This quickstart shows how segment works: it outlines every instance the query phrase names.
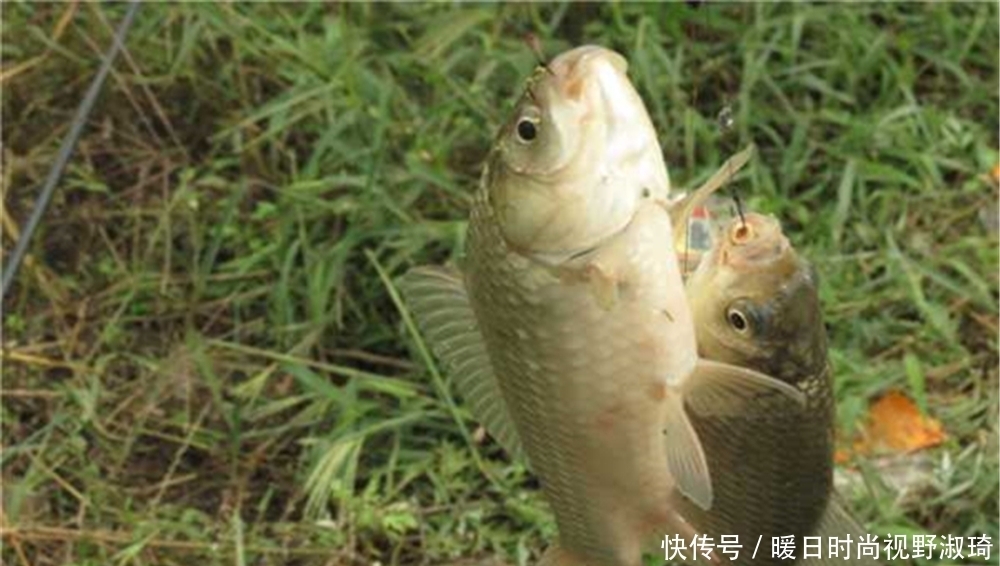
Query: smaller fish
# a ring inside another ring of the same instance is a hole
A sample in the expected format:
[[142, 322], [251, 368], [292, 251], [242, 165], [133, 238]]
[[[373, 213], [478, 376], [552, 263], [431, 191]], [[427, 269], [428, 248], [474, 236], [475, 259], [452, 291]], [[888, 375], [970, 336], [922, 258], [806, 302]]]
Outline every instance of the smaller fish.
[[[817, 272], [792, 247], [775, 218], [751, 213], [727, 223], [712, 249], [685, 285], [695, 319], [699, 353], [705, 358], [752, 369], [786, 382], [806, 394], [805, 408], [774, 395], [750, 406], [749, 411], [735, 416], [693, 416], [693, 424], [703, 442], [716, 487], [715, 505], [708, 512], [677, 496], [678, 511], [696, 531], [719, 540], [720, 535], [738, 535], [744, 551], [733, 564], [748, 564], [759, 537], [762, 545], [753, 564], [794, 564], [797, 560], [772, 558], [771, 542], [774, 537], [795, 536], [793, 557], [802, 556], [803, 536], [822, 536], [825, 557], [827, 536], [861, 535], [864, 531], [832, 495], [835, 404], [827, 351], [827, 340], [817, 289]], [[867, 558], [848, 561], [852, 564], [878, 564]], [[826, 560], [809, 559], [798, 563], [821, 564]]]

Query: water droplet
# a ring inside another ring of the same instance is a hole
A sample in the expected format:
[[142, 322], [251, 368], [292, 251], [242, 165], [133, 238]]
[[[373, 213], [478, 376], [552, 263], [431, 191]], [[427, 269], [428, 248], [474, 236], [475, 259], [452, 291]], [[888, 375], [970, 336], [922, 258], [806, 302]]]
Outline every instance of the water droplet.
[[731, 129], [735, 123], [732, 107], [728, 104], [718, 113], [717, 121], [720, 128], [725, 131]]

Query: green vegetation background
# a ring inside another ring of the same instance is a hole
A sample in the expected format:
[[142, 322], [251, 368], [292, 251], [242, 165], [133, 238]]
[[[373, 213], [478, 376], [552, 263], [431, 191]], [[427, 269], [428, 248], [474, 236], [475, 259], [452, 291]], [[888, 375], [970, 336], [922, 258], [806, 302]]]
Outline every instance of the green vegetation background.
[[[997, 164], [998, 13], [996, 4], [823, 6], [730, 4], [504, 5], [145, 4], [33, 247], [33, 254], [3, 308], [3, 563], [12, 565], [199, 564], [428, 564], [496, 554], [510, 562], [530, 560], [553, 535], [553, 525], [531, 479], [478, 433], [466, 411], [441, 395], [432, 364], [402, 321], [389, 282], [413, 264], [446, 261], [460, 253], [468, 204], [490, 141], [535, 63], [521, 36], [534, 31], [549, 56], [578, 43], [600, 43], [622, 51], [659, 132], [675, 185], [693, 187], [738, 148], [754, 141], [760, 153], [733, 185], [752, 209], [777, 214], [794, 242], [817, 265], [832, 344], [842, 437], [860, 426], [869, 401], [891, 388], [902, 389], [944, 425], [950, 439], [925, 454], [930, 484], [900, 499], [868, 462], [865, 487], [846, 496], [872, 533], [988, 534], [998, 544], [997, 186], [989, 171]], [[3, 228], [5, 248], [15, 239], [124, 5], [4, 3], [3, 9]], [[734, 128], [720, 131], [716, 116], [730, 106]]]

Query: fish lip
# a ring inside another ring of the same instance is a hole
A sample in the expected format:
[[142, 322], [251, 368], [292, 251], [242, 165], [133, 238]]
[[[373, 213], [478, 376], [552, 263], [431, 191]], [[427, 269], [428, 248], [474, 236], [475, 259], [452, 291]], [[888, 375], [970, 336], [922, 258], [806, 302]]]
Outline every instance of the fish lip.
[[631, 82], [627, 77], [628, 63], [624, 56], [607, 48], [593, 45], [585, 45], [565, 53], [553, 60], [550, 70], [563, 95], [571, 100], [579, 102], [588, 96], [600, 97], [600, 105], [610, 130], [607, 136], [612, 137], [617, 126], [630, 126], [638, 121], [642, 121], [642, 116], [636, 113], [636, 107], [641, 106], [645, 112], [644, 106], [635, 104], [637, 95]]
[[[628, 62], [621, 54], [602, 47], [586, 46], [580, 48], [573, 71], [581, 77], [569, 78], [567, 94], [581, 96], [584, 92], [593, 91], [599, 94], [605, 121], [611, 130], [608, 135], [613, 138], [616, 126], [630, 126], [638, 121], [642, 121], [642, 116], [637, 114], [636, 107], [642, 107], [645, 113], [644, 105], [635, 105], [637, 95], [631, 82], [627, 76]], [[585, 86], [575, 84], [586, 80], [593, 84]], [[574, 86], [578, 92], [573, 92]]]
[[606, 77], [606, 72], [601, 66], [609, 67], [611, 73], [623, 75], [627, 72], [628, 66], [627, 60], [619, 53], [597, 45], [584, 45], [558, 55], [547, 67], [549, 73], [559, 83], [564, 95], [578, 101], [587, 90], [585, 82], [592, 77], [598, 77], [598, 83], [602, 82], [600, 77]]
[[734, 219], [725, 230], [725, 235], [720, 247], [719, 261], [732, 269], [755, 269], [780, 262], [792, 251], [792, 246], [782, 231], [779, 222], [773, 217], [749, 212], [741, 219]]

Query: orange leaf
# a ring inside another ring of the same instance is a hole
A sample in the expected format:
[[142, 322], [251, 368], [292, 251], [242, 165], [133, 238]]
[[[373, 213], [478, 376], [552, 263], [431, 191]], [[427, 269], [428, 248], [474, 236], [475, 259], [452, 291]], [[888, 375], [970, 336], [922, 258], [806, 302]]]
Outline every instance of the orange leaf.
[[844, 448], [837, 448], [834, 454], [834, 462], [839, 465], [843, 465], [849, 462], [852, 456], [850, 451]]
[[[874, 453], [902, 453], [915, 451], [940, 444], [947, 437], [940, 422], [935, 419], [923, 416], [914, 403], [902, 393], [894, 391], [886, 394], [870, 407], [866, 425], [853, 444], [853, 453], [864, 455]], [[844, 458], [845, 454], [840, 454], [839, 458]]]

